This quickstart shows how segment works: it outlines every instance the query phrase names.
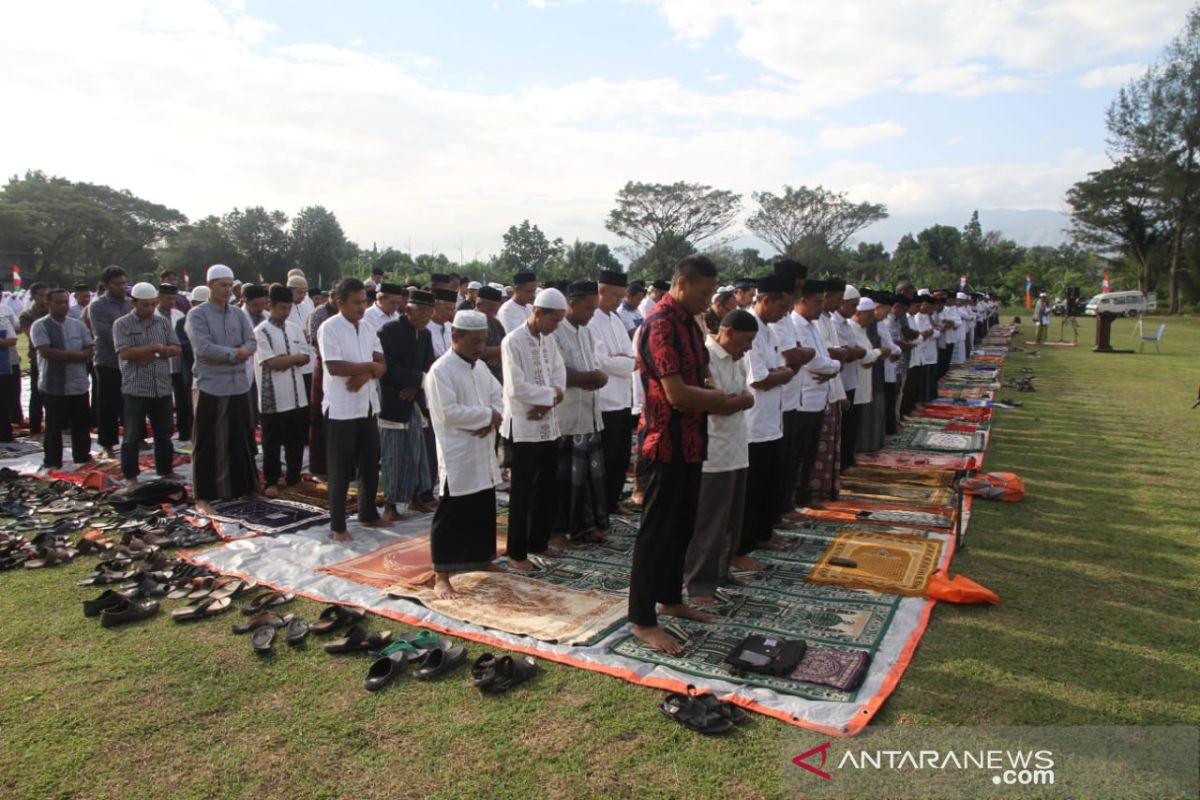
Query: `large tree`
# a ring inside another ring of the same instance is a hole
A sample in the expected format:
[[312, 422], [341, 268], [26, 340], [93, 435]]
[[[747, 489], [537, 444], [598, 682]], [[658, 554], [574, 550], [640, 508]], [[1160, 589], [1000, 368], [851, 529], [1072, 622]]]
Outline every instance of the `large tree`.
[[291, 235], [292, 258], [295, 265], [303, 270], [311, 280], [332, 279], [339, 274], [339, 268], [346, 254], [347, 243], [342, 227], [333, 213], [319, 205], [303, 208], [292, 221]]
[[504, 246], [500, 255], [502, 267], [512, 271], [537, 271], [543, 269], [551, 257], [561, 254], [565, 246], [560, 237], [551, 241], [539, 227], [526, 219], [519, 224], [511, 226], [503, 236]]
[[1184, 245], [1197, 225], [1200, 186], [1200, 166], [1197, 162], [1200, 148], [1200, 8], [1194, 8], [1189, 14], [1184, 29], [1165, 49], [1159, 60], [1142, 76], [1121, 89], [1108, 111], [1107, 124], [1117, 164], [1132, 160], [1148, 170], [1162, 205], [1169, 212], [1171, 229], [1169, 281], [1171, 314], [1179, 312], [1185, 262]]
[[700, 243], [719, 237], [732, 225], [740, 208], [740, 195], [726, 190], [717, 190], [708, 185], [680, 182], [669, 184], [642, 183], [630, 181], [618, 192], [615, 208], [610, 211], [605, 224], [607, 229], [630, 242], [640, 264], [647, 268], [654, 278], [668, 278], [680, 254], [694, 251]]
[[746, 227], [783, 255], [808, 262], [813, 266], [829, 269], [838, 260], [837, 256], [851, 237], [867, 226], [889, 216], [885, 205], [866, 202], [854, 203], [845, 194], [828, 190], [819, 185], [813, 188], [801, 186], [795, 188], [785, 185], [780, 195], [765, 191], [752, 193], [752, 197], [759, 207], [747, 220]]
[[261, 205], [240, 210], [236, 208], [223, 217], [222, 227], [238, 251], [243, 280], [258, 281], [260, 274], [265, 282], [282, 281], [286, 276], [290, 246], [290, 237], [286, 227], [288, 218], [281, 210], [268, 211]]

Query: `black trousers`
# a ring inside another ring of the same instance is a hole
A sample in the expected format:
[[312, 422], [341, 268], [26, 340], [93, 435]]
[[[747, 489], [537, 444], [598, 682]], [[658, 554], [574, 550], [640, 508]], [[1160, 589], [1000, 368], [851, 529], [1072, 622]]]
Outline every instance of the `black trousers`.
[[304, 449], [308, 440], [309, 410], [306, 405], [289, 411], [261, 415], [263, 463], [263, 473], [266, 486], [276, 486], [281, 476], [281, 464], [280, 453], [282, 448], [286, 465], [286, 484], [292, 486], [300, 482]]
[[136, 478], [140, 471], [139, 459], [141, 442], [146, 432], [145, 420], [149, 416], [153, 432], [156, 473], [164, 476], [173, 470], [174, 449], [171, 441], [172, 427], [172, 395], [167, 395], [155, 398], [132, 396], [123, 397], [124, 419], [124, 435], [120, 450], [120, 457], [123, 476], [128, 480]]
[[616, 411], [603, 412], [602, 448], [605, 468], [607, 510], [610, 514], [615, 512], [624, 486], [626, 475], [631, 459], [633, 418], [629, 408]]
[[771, 537], [773, 526], [779, 518], [777, 491], [779, 484], [779, 474], [782, 470], [782, 438], [766, 442], [753, 442], [748, 445], [749, 459], [741, 540], [738, 549], [738, 555], [746, 555]]
[[4, 417], [9, 426], [10, 434], [12, 423], [20, 422], [23, 418], [23, 412], [21, 402], [21, 377], [18, 371], [14, 371], [10, 376], [0, 376], [0, 402], [6, 410]]
[[43, 442], [44, 456], [44, 466], [58, 468], [63, 467], [62, 456], [63, 446], [62, 433], [65, 429], [70, 431], [73, 462], [78, 465], [89, 461], [91, 444], [88, 394], [58, 396], [47, 394], [42, 395], [46, 412]]
[[628, 618], [632, 624], [652, 627], [657, 625], [656, 603], [675, 605], [682, 602], [683, 574], [688, 545], [693, 534], [702, 475], [701, 464], [674, 463], [640, 460], [638, 470], [645, 497], [642, 515], [632, 557]]
[[[435, 483], [439, 472], [436, 447], [436, 440], [432, 424], [423, 429], [424, 443], [431, 476], [433, 476]], [[423, 491], [420, 495], [418, 499], [427, 503], [436, 499], [436, 495], [432, 487]]]
[[179, 442], [191, 440], [193, 420], [193, 409], [191, 391], [191, 383], [186, 374], [182, 373], [172, 373], [172, 385], [174, 397], [176, 424]]
[[556, 474], [557, 466], [558, 440], [543, 442], [515, 442], [507, 440], [512, 456], [507, 554], [511, 560], [526, 560], [529, 553], [542, 553], [547, 549], [552, 526], [557, 510]]
[[331, 531], [346, 532], [346, 500], [351, 474], [357, 467], [358, 518], [360, 522], [373, 522], [380, 519], [375, 504], [379, 477], [379, 438], [375, 415], [347, 420], [334, 420], [325, 415], [326, 460], [331, 522]]
[[811, 478], [820, 442], [824, 416], [824, 411], [809, 412], [805, 411], [797, 411], [797, 449], [799, 454], [798, 479], [791, 494], [796, 506], [807, 506], [812, 500]]
[[36, 354], [31, 356], [30, 373], [30, 397], [28, 419], [30, 433], [37, 434], [42, 431], [44, 402], [39, 387], [39, 374], [37, 358]]
[[940, 378], [948, 372], [953, 351], [953, 347], [938, 347], [937, 377]]
[[855, 390], [845, 390], [850, 404], [843, 412], [842, 425], [841, 458], [841, 463], [843, 470], [855, 463], [854, 453], [857, 440], [859, 421], [862, 411], [861, 407], [854, 405]]
[[777, 512], [780, 516], [793, 510], [793, 500], [801, 462], [801, 453], [799, 445], [800, 423], [798, 409], [782, 412], [782, 426], [783, 436], [780, 446], [780, 468], [777, 481]]
[[897, 403], [899, 382], [885, 382], [884, 386], [885, 402], [884, 418], [885, 422], [885, 434], [892, 435], [896, 433], [897, 429]]
[[[19, 416], [12, 416], [11, 405], [6, 402], [0, 405], [0, 442], [10, 442], [14, 440], [12, 423], [19, 420]], [[19, 392], [20, 378], [18, 374], [0, 375], [0, 391], [6, 399], [14, 391]], [[19, 412], [20, 408], [19, 402], [15, 408]]]
[[96, 376], [98, 384], [97, 439], [102, 448], [115, 449], [119, 442], [119, 427], [123, 414], [123, 399], [121, 391], [121, 374], [118, 368], [96, 366]]
[[937, 399], [938, 395], [938, 368], [936, 364], [928, 364], [923, 367], [924, 373], [924, 377], [922, 385], [923, 391], [921, 402], [931, 402]]

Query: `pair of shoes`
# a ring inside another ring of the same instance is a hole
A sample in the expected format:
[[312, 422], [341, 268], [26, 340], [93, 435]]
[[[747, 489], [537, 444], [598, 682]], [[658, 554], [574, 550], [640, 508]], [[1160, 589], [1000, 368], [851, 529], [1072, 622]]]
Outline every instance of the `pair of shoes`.
[[339, 605], [329, 605], [319, 615], [318, 621], [310, 626], [311, 632], [319, 634], [331, 633], [341, 628], [354, 626], [364, 621], [365, 617], [361, 612], [351, 610]]
[[736, 724], [746, 721], [749, 717], [744, 710], [730, 703], [718, 700], [712, 693], [696, 693], [694, 686], [689, 685], [687, 694], [674, 693], [668, 694], [658, 706], [660, 713], [692, 730], [707, 735], [715, 735], [727, 733]]
[[346, 636], [340, 639], [334, 640], [325, 644], [326, 653], [335, 654], [382, 650], [392, 641], [392, 632], [387, 630], [380, 632], [371, 632], [361, 625], [356, 624], [349, 629]]
[[108, 589], [94, 600], [83, 602], [84, 616], [91, 617], [99, 616], [101, 627], [109, 628], [149, 618], [158, 613], [159, 605], [157, 601], [135, 602], [129, 595]]
[[[281, 618], [269, 611], [251, 620], [251, 624], [262, 616], [275, 618], [252, 628], [251, 644], [254, 650], [260, 655], [270, 655], [273, 651], [273, 646], [277, 638], [279, 628], [286, 627], [285, 641], [291, 646], [295, 647], [301, 644], [307, 636], [309, 631], [309, 624], [307, 620], [289, 615], [285, 618]], [[238, 627], [234, 626], [236, 632]]]
[[446, 674], [466, 663], [467, 653], [465, 647], [441, 639], [430, 631], [422, 630], [416, 634], [401, 638], [384, 648], [368, 672], [364, 684], [367, 691], [379, 691], [405, 672], [411, 663], [414, 669], [414, 677], [421, 680], [431, 680]]
[[471, 680], [473, 686], [487, 692], [501, 693], [534, 677], [539, 669], [536, 659], [530, 656], [521, 656], [515, 659], [511, 656], [496, 658], [493, 654], [487, 653], [478, 658], [473, 665]]

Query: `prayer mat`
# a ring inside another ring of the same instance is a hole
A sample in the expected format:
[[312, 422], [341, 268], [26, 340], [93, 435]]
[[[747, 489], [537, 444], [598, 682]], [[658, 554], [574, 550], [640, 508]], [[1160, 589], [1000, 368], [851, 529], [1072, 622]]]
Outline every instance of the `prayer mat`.
[[10, 442], [6, 442], [0, 443], [0, 460], [21, 458], [43, 452], [43, 444], [39, 441], [17, 440]]
[[798, 665], [788, 677], [792, 680], [825, 686], [841, 691], [852, 691], [860, 685], [866, 674], [870, 661], [870, 655], [863, 650], [839, 649], [827, 647], [809, 647]]
[[861, 521], [890, 522], [895, 524], [921, 528], [947, 528], [953, 526], [955, 515], [955, 509], [946, 507], [900, 502], [867, 502], [850, 500], [825, 502], [823, 509], [809, 509], [805, 511], [806, 518], [836, 522], [843, 521], [848, 522]]
[[[908, 596], [924, 596], [930, 577], [939, 564], [943, 544], [939, 539], [893, 534], [855, 532], [838, 535], [827, 552], [809, 573], [808, 580], [814, 583], [829, 584]], [[848, 559], [857, 563], [856, 567], [840, 566], [829, 563], [832, 558]]]
[[858, 690], [840, 690], [831, 686], [796, 680], [790, 677], [762, 675], [750, 673], [734, 676], [724, 662], [725, 657], [747, 636], [755, 633], [759, 629], [732, 624], [710, 625], [697, 622], [664, 618], [660, 626], [681, 641], [684, 649], [681, 653], [672, 656], [649, 648], [633, 636], [621, 639], [611, 647], [611, 651], [618, 655], [668, 667], [683, 673], [703, 678], [731, 681], [811, 700], [842, 702], [854, 702]]
[[246, 529], [259, 534], [278, 534], [326, 523], [330, 520], [325, 510], [298, 502], [276, 499], [236, 500], [212, 504], [217, 522], [235, 523]]
[[461, 597], [448, 600], [435, 599], [432, 587], [392, 586], [385, 591], [391, 596], [414, 599], [433, 610], [466, 623], [559, 644], [588, 645], [600, 640], [625, 622], [628, 601], [622, 596], [591, 591], [576, 591], [508, 572], [479, 571], [456, 574], [451, 581]]
[[845, 474], [848, 480], [868, 481], [877, 483], [915, 485], [935, 487], [952, 487], [955, 479], [954, 471], [905, 469], [897, 469], [857, 464], [848, 469]]
[[[328, 492], [328, 485], [323, 482], [303, 480], [295, 486], [279, 488], [280, 498], [291, 500], [325, 509], [329, 509]], [[357, 491], [352, 484], [347, 491], [346, 509], [353, 509], [357, 507]], [[377, 494], [376, 505], [381, 507], [386, 504], [386, 498], [381, 494]]]
[[1025, 341], [1024, 344], [1028, 346], [1049, 347], [1053, 348], [1074, 347], [1079, 346], [1074, 342], [1047, 342]]
[[950, 489], [938, 487], [928, 487], [860, 481], [851, 478], [843, 479], [843, 486], [840, 493], [841, 500], [858, 500], [868, 502], [900, 503], [915, 502], [924, 505], [947, 506], [953, 503], [956, 494]]
[[888, 449], [967, 453], [981, 452], [986, 447], [986, 436], [982, 433], [951, 432], [927, 429], [915, 426], [888, 438]]
[[953, 513], [941, 514], [929, 512], [889, 509], [865, 510], [859, 512], [858, 520], [885, 522], [920, 528], [953, 528]]
[[[426, 531], [385, 545], [375, 550], [335, 564], [319, 567], [316, 571], [333, 575], [365, 585], [383, 589], [399, 586], [413, 588], [432, 585], [434, 575], [430, 547], [430, 534]], [[497, 536], [497, 549], [501, 550], [506, 543], [506, 536], [502, 533]]]
[[858, 465], [903, 469], [942, 470], [952, 471], [977, 469], [981, 467], [983, 454], [979, 453], [967, 455], [946, 455], [929, 452], [894, 450], [887, 449], [873, 454], [856, 454], [856, 460]]

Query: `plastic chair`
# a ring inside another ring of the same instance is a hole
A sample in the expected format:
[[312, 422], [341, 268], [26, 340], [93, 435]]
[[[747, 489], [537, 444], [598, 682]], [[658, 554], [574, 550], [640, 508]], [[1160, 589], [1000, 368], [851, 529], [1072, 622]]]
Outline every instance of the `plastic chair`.
[[1157, 353], [1162, 353], [1159, 347], [1159, 343], [1164, 333], [1166, 325], [1165, 323], [1161, 323], [1155, 335], [1151, 336], [1141, 336], [1141, 344], [1138, 352], [1144, 352], [1144, 347], [1146, 342], [1153, 342]]

